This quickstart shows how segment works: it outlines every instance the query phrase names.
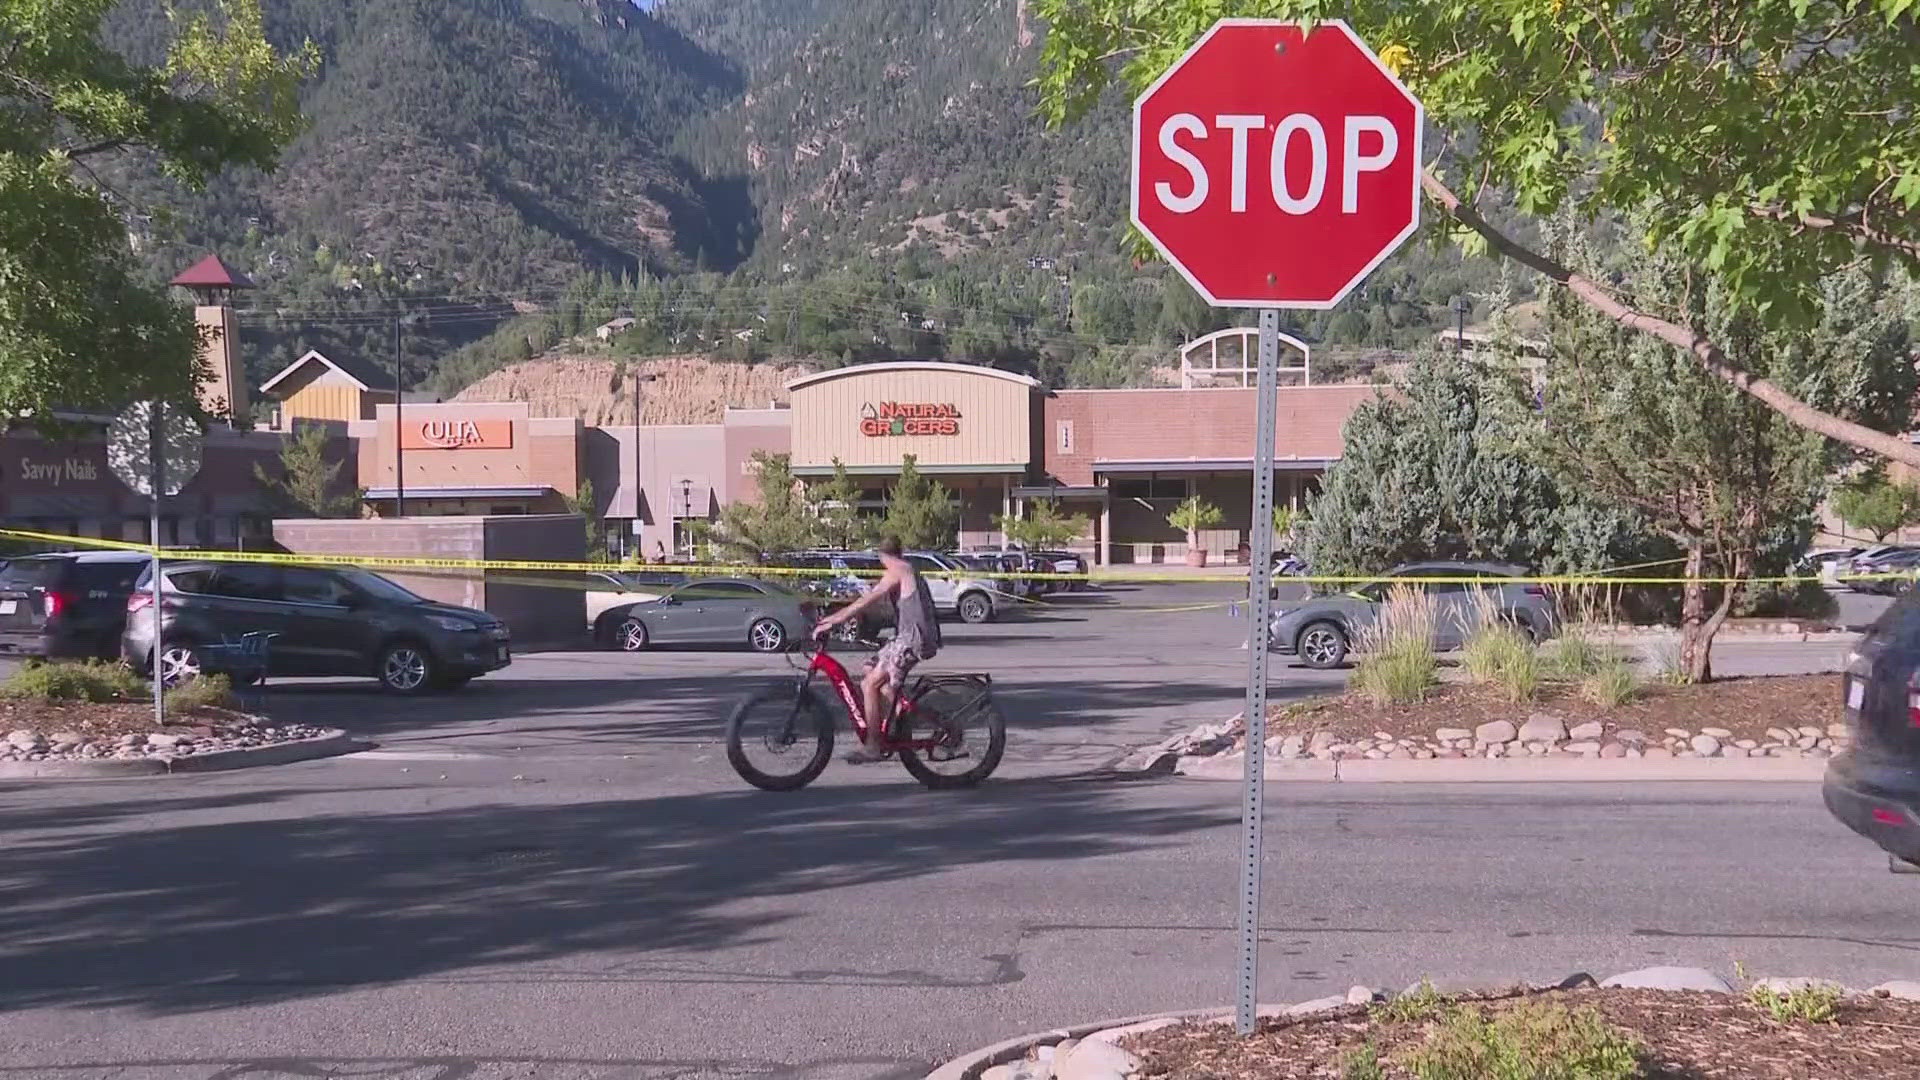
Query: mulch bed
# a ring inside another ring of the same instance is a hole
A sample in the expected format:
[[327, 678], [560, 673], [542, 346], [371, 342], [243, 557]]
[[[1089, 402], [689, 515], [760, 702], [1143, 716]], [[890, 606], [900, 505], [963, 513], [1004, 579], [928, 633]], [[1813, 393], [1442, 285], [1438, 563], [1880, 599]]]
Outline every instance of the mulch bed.
[[251, 723], [251, 717], [214, 706], [181, 711], [172, 701], [167, 704], [167, 725], [156, 725], [151, 701], [102, 703], [67, 702], [63, 703], [16, 699], [0, 699], [0, 738], [15, 730], [37, 731], [46, 734], [71, 732], [99, 742], [111, 742], [126, 734], [181, 733], [212, 735], [227, 727]]
[[[1644, 1048], [1640, 1076], [1665, 1080], [1913, 1080], [1920, 1075], [1920, 1003], [1881, 998], [1847, 998], [1831, 1022], [1777, 1021], [1739, 996], [1621, 989], [1588, 989], [1527, 995], [1537, 1001], [1596, 1009], [1610, 1025], [1638, 1037]], [[1425, 1044], [1433, 1021], [1394, 1021], [1360, 1006], [1304, 1018], [1264, 1020], [1251, 1038], [1240, 1038], [1229, 1024], [1187, 1024], [1134, 1036], [1123, 1044], [1145, 1061], [1140, 1075], [1175, 1080], [1344, 1080], [1344, 1058], [1372, 1042], [1388, 1080], [1411, 1080], [1415, 1074], [1395, 1059]], [[1512, 1007], [1522, 997], [1472, 1002], [1465, 1007], [1494, 1010]]]
[[1268, 734], [1327, 731], [1346, 736], [1366, 736], [1380, 731], [1397, 738], [1430, 738], [1438, 727], [1467, 728], [1495, 720], [1521, 721], [1538, 712], [1561, 717], [1569, 728], [1588, 721], [1602, 721], [1609, 731], [1634, 728], [1657, 740], [1667, 727], [1697, 731], [1704, 727], [1725, 728], [1735, 737], [1764, 741], [1767, 728], [1827, 727], [1842, 720], [1840, 677], [1834, 674], [1730, 678], [1702, 685], [1645, 684], [1634, 701], [1607, 709], [1580, 698], [1573, 684], [1544, 683], [1533, 701], [1514, 704], [1490, 686], [1446, 682], [1433, 688], [1425, 702], [1381, 708], [1355, 693], [1270, 707]]

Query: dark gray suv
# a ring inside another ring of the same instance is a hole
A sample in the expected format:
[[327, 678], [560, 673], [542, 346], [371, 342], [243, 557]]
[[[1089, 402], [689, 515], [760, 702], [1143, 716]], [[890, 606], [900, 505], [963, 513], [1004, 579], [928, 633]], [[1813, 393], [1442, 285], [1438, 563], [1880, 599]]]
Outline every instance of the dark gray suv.
[[113, 659], [119, 652], [128, 595], [151, 558], [135, 551], [94, 551], [16, 557], [0, 565], [0, 655], [40, 659], [65, 658]]
[[[449, 689], [510, 664], [510, 639], [505, 625], [485, 611], [427, 601], [386, 578], [363, 570], [194, 561], [167, 564], [159, 652], [163, 681], [174, 683], [220, 666], [212, 646], [234, 643], [248, 633], [272, 633], [267, 673], [274, 676], [370, 676], [395, 693], [412, 694], [434, 689]], [[128, 599], [122, 654], [137, 669], [151, 673], [155, 635], [154, 602], [150, 568]]]

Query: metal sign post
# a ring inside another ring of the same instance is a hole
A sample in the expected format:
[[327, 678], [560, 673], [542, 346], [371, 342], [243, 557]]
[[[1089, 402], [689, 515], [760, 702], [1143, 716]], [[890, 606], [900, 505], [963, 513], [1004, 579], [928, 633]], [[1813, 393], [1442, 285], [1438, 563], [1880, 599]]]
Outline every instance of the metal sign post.
[[149, 542], [152, 550], [151, 569], [154, 593], [153, 608], [154, 629], [151, 660], [153, 705], [156, 726], [164, 726], [162, 644], [160, 640], [164, 583], [162, 572], [160, 522], [161, 500], [166, 491], [165, 405], [163, 401], [156, 401], [148, 414], [148, 448], [151, 489]]
[[1241, 1034], [1251, 1034], [1257, 1021], [1257, 973], [1263, 830], [1263, 790], [1272, 577], [1274, 490], [1274, 451], [1277, 433], [1278, 310], [1268, 308], [1259, 313], [1259, 329], [1255, 447], [1249, 585], [1249, 670], [1245, 710], [1245, 742], [1238, 928], [1240, 946], [1236, 1025]]

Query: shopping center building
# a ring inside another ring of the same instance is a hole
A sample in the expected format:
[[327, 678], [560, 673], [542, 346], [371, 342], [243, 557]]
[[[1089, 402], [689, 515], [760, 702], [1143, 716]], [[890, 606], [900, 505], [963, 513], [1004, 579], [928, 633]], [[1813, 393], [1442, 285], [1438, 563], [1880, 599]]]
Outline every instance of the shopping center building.
[[[817, 483], [842, 466], [862, 488], [861, 510], [881, 514], [906, 457], [948, 489], [957, 504], [962, 547], [997, 547], [1006, 540], [996, 521], [1047, 498], [1090, 523], [1078, 547], [1099, 564], [1181, 562], [1187, 555], [1187, 537], [1165, 520], [1175, 505], [1194, 494], [1222, 509], [1223, 522], [1197, 537], [1213, 561], [1231, 557], [1250, 536], [1255, 391], [1238, 378], [1208, 376], [1177, 388], [1050, 391], [1025, 374], [935, 361], [855, 365], [807, 375], [788, 383], [789, 404], [761, 409], [728, 409], [716, 424], [587, 427], [576, 417], [535, 417], [525, 403], [451, 403], [372, 406], [374, 418], [346, 422], [370, 515], [391, 516], [401, 501], [407, 516], [561, 514], [591, 495], [592, 506], [613, 525], [613, 554], [653, 557], [691, 553], [692, 522], [713, 520], [727, 503], [756, 497], [755, 452], [788, 453], [795, 476]], [[1290, 385], [1279, 389], [1277, 501], [1298, 506], [1341, 452], [1341, 425], [1377, 389], [1366, 385]]]

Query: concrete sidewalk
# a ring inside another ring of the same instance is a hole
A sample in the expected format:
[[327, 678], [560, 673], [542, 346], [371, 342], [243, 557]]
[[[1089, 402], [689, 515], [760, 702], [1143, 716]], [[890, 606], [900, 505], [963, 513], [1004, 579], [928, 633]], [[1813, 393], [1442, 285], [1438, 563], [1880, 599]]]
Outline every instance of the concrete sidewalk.
[[[1264, 770], [1266, 780], [1308, 783], [1348, 782], [1359, 783], [1601, 783], [1722, 781], [1733, 782], [1776, 781], [1814, 783], [1823, 778], [1828, 758], [1747, 758], [1600, 759], [1531, 757], [1410, 760], [1357, 759], [1343, 760], [1268, 760]], [[1246, 765], [1242, 753], [1202, 759], [1182, 759], [1180, 775], [1197, 780], [1242, 781]]]

